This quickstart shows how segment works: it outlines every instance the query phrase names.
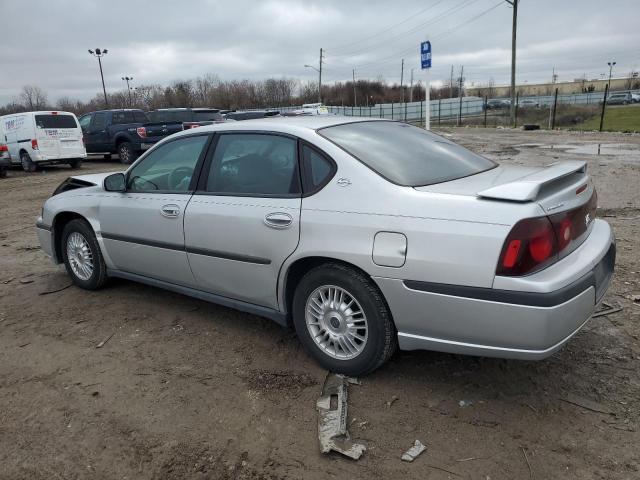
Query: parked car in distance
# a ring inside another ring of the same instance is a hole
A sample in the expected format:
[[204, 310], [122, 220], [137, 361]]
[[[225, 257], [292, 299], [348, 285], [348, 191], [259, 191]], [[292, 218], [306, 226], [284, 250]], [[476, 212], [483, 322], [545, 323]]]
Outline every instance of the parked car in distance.
[[523, 99], [519, 101], [519, 107], [522, 108], [540, 108], [540, 103], [538, 100], [530, 99]]
[[629, 92], [623, 92], [621, 93], [614, 93], [609, 95], [606, 101], [607, 105], [625, 105], [633, 103], [633, 95]]
[[270, 318], [283, 325], [292, 325], [307, 352], [328, 370], [351, 375], [366, 374], [383, 364], [398, 347], [405, 350], [426, 349], [454, 353], [521, 359], [542, 359], [553, 354], [585, 325], [608, 288], [614, 267], [615, 241], [609, 224], [596, 218], [597, 195], [584, 161], [572, 161], [541, 167], [497, 164], [431, 132], [399, 122], [327, 115], [277, 118], [217, 124], [179, 133], [161, 142], [125, 171], [72, 177], [46, 201], [36, 229], [43, 251], [65, 267], [75, 285], [88, 290], [100, 288], [110, 276], [131, 279]]
[[281, 112], [274, 110], [253, 110], [249, 111], [230, 111], [223, 116], [228, 120], [233, 120], [238, 121], [256, 119], [278, 116]]
[[7, 171], [11, 166], [11, 159], [7, 145], [3, 143], [0, 143], [0, 178], [3, 178], [7, 176]]
[[7, 144], [12, 163], [21, 164], [25, 172], [34, 172], [39, 165], [67, 163], [73, 168], [79, 168], [86, 157], [86, 151], [82, 141], [82, 133], [75, 115], [71, 112], [55, 111], [36, 111], [11, 114], [0, 117], [0, 139]]
[[489, 109], [500, 109], [509, 108], [511, 104], [511, 103], [510, 99], [489, 99], [486, 104], [486, 108]]
[[640, 103], [640, 93], [635, 92], [631, 92], [632, 99], [633, 103]]
[[130, 164], [144, 151], [150, 148], [158, 141], [172, 134], [183, 130], [182, 122], [178, 121], [166, 122], [150, 122], [143, 110], [131, 109], [115, 109], [91, 112], [82, 116], [79, 121], [83, 134], [84, 143], [88, 153], [104, 153], [108, 159], [111, 154], [118, 153], [121, 163]]
[[147, 116], [150, 122], [158, 123], [167, 122], [182, 122], [183, 129], [188, 129], [220, 122], [225, 120], [224, 116], [220, 113], [220, 109], [208, 108], [169, 108], [159, 109], [147, 112]]

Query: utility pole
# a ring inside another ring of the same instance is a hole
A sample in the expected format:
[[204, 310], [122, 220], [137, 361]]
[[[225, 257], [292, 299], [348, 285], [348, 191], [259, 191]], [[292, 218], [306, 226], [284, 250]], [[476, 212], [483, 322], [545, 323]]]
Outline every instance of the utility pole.
[[516, 55], [516, 42], [517, 20], [517, 12], [519, 0], [504, 0], [513, 7], [512, 30], [512, 40], [511, 63], [511, 96], [510, 117], [512, 125], [515, 121], [515, 112], [516, 104], [515, 93]]
[[357, 106], [357, 97], [356, 88], [355, 73], [355, 69], [352, 70], [353, 78], [353, 82], [354, 100], [354, 106]]
[[404, 59], [402, 59], [401, 64], [401, 80], [400, 84], [401, 92], [401, 102], [404, 103], [404, 92], [403, 83], [404, 65]]
[[454, 67], [452, 64], [451, 69], [450, 79], [449, 88], [449, 98], [453, 98], [452, 92], [453, 82], [453, 77]]
[[411, 71], [410, 90], [409, 101], [412, 102], [413, 102], [413, 78], [414, 68], [412, 68]]
[[101, 64], [101, 58], [108, 53], [107, 49], [96, 48], [95, 51], [90, 49], [87, 51], [92, 55], [98, 58], [99, 63], [99, 67], [101, 76], [103, 89], [105, 104], [105, 108], [109, 108], [108, 102], [105, 85], [103, 72]]
[[463, 72], [464, 66], [462, 65], [461, 67], [459, 81], [459, 87], [458, 85], [459, 93], [459, 111], [458, 122], [458, 126], [460, 126], [462, 121], [462, 108], [463, 86]]
[[132, 77], [124, 76], [126, 77], [121, 77], [123, 81], [126, 81], [130, 108], [132, 107], [131, 89], [129, 83], [132, 79], [133, 81], [133, 77]]
[[614, 62], [607, 62], [608, 65], [610, 70], [609, 73], [609, 77], [607, 86], [607, 90], [610, 90], [610, 84], [612, 76], [612, 70], [613, 66], [615, 66], [617, 62], [613, 61]]

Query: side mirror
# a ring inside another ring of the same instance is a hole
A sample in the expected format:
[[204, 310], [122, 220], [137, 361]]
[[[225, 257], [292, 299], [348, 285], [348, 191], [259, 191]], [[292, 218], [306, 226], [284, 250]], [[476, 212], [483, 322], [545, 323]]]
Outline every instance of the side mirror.
[[126, 192], [126, 186], [125, 175], [122, 173], [114, 173], [104, 178], [103, 186], [106, 191], [113, 192]]

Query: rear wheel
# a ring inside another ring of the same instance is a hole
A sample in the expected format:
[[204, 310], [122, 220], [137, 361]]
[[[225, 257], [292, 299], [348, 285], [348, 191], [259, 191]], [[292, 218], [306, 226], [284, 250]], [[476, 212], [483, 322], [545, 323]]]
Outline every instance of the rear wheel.
[[82, 160], [80, 159], [73, 159], [68, 162], [68, 163], [72, 169], [77, 169], [81, 167], [82, 165]]
[[28, 153], [27, 152], [23, 152], [20, 154], [20, 158], [23, 170], [26, 172], [35, 172], [36, 168], [37, 168], [36, 164], [32, 161]]
[[133, 148], [132, 144], [129, 142], [122, 142], [118, 147], [118, 153], [121, 163], [125, 164], [129, 164], [136, 160], [138, 154]]
[[0, 178], [3, 178], [7, 177], [7, 169], [5, 168], [0, 168]]
[[327, 264], [312, 269], [301, 280], [295, 292], [293, 304], [293, 318], [296, 331], [305, 350], [325, 368], [334, 372], [350, 375], [361, 375], [373, 371], [389, 359], [394, 352], [397, 344], [395, 327], [389, 310], [377, 286], [364, 274], [341, 264]]
[[67, 271], [76, 285], [84, 289], [91, 290], [100, 288], [107, 281], [106, 266], [94, 233], [91, 227], [85, 220], [75, 219], [65, 225], [62, 236], [62, 249], [63, 260]]

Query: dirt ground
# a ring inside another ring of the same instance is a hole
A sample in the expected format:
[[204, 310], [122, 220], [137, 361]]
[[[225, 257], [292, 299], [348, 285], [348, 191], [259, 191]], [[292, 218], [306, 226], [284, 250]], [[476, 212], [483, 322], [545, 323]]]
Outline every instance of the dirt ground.
[[[88, 292], [71, 286], [64, 269], [51, 265], [39, 248], [34, 223], [44, 201], [70, 172], [67, 167], [55, 167], [31, 175], [13, 169], [0, 185], [0, 479], [186, 479], [379, 478], [430, 479], [633, 479], [640, 478], [640, 306], [628, 298], [640, 292], [640, 136], [499, 130], [464, 128], [444, 130], [444, 134], [502, 163], [545, 164], [564, 159], [586, 159], [598, 189], [602, 216], [613, 225], [618, 241], [617, 272], [605, 301], [623, 310], [593, 319], [566, 347], [548, 360], [537, 362], [509, 361], [423, 352], [399, 353], [385, 366], [349, 389], [349, 421], [352, 438], [368, 447], [360, 461], [318, 453], [316, 403], [326, 373], [305, 355], [294, 334], [267, 320], [150, 287], [124, 281], [113, 281], [102, 291]], [[400, 455], [418, 439], [428, 448], [414, 463], [400, 462]], [[84, 163], [81, 173], [117, 170], [120, 164], [98, 161]]]

